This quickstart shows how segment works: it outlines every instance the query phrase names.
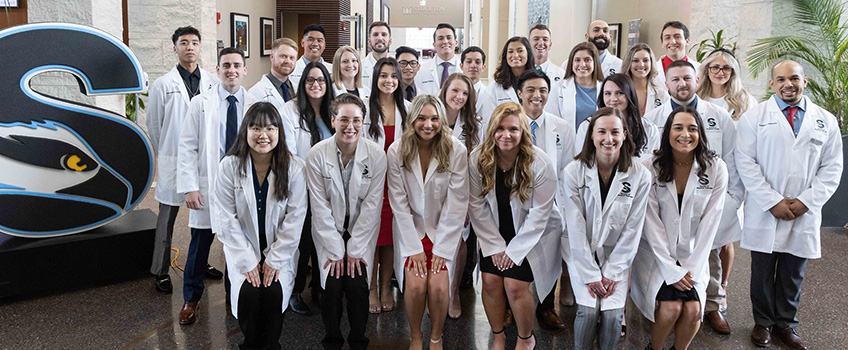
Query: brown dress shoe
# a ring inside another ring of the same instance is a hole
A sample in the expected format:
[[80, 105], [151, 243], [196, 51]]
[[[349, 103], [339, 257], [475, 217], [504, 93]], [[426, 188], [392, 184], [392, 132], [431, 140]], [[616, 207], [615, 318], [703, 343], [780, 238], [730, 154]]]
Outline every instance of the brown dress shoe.
[[188, 301], [184, 303], [184, 304], [182, 309], [179, 314], [179, 323], [182, 325], [188, 325], [193, 324], [196, 320], [197, 315], [198, 311], [198, 302], [194, 301]]
[[731, 334], [731, 329], [729, 324], [722, 313], [718, 311], [712, 311], [707, 313], [707, 317], [710, 323], [712, 329], [716, 332], [720, 334]]
[[506, 309], [504, 315], [504, 319], [503, 328], [505, 328], [510, 327], [513, 323], [514, 319], [513, 318], [513, 314], [511, 310], [512, 309]]
[[541, 328], [547, 331], [556, 332], [564, 331], [566, 327], [561, 318], [557, 315], [555, 311], [551, 309], [535, 313]]
[[758, 324], [754, 326], [754, 327], [751, 333], [751, 338], [753, 343], [759, 347], [765, 347], [770, 345], [771, 341], [770, 327], [766, 327]]
[[791, 349], [796, 350], [807, 350], [807, 347], [801, 339], [794, 328], [787, 328], [775, 327], [774, 333], [785, 345]]

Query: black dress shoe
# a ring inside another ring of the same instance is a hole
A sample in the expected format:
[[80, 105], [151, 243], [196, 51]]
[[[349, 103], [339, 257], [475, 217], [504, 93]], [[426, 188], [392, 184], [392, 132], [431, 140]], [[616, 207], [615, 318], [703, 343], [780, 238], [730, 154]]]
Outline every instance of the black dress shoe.
[[793, 350], [807, 350], [807, 346], [805, 344], [801, 339], [794, 328], [786, 328], [776, 327], [773, 331], [777, 338], [781, 340], [786, 346]]
[[770, 345], [771, 341], [771, 327], [767, 327], [757, 324], [752, 330], [751, 335], [751, 339], [754, 344], [759, 347], [766, 347]]
[[303, 315], [308, 315], [310, 312], [310, 308], [305, 302], [300, 294], [293, 294], [289, 301], [289, 306], [291, 310], [298, 314]]
[[156, 290], [161, 293], [167, 294], [171, 294], [173, 292], [173, 288], [170, 276], [166, 274], [161, 276], [156, 276], [154, 285]]
[[207, 269], [205, 273], [205, 278], [213, 279], [216, 280], [220, 280], [223, 278], [224, 274], [220, 271], [210, 265], [207, 265]]

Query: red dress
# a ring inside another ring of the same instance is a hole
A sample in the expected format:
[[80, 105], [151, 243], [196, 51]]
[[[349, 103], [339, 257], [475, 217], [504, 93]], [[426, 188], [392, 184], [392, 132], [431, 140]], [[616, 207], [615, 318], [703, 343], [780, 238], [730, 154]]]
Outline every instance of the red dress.
[[[393, 245], [392, 225], [393, 213], [388, 198], [388, 180], [384, 186], [384, 197], [381, 215], [381, 221], [377, 244], [378, 247], [383, 246], [388, 246]], [[395, 126], [387, 126], [383, 125], [384, 130], [383, 130], [385, 138], [384, 150], [387, 151], [388, 149], [394, 141], [394, 132]]]

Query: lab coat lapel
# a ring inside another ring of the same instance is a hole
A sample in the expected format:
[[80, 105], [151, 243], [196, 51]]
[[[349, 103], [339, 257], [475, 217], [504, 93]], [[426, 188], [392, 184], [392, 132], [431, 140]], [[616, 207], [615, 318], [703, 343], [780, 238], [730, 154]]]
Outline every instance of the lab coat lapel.
[[542, 147], [548, 157], [554, 164], [555, 173], [559, 171], [559, 153], [557, 148], [557, 144], [562, 145], [562, 141], [559, 134], [556, 129], [556, 124], [550, 120], [551, 115], [548, 115], [546, 120], [544, 133], [546, 132], [545, 143]]
[[613, 178], [607, 195], [606, 201], [603, 207], [603, 214], [606, 215], [613, 203], [616, 199], [618, 195], [622, 190], [622, 184], [627, 181], [628, 177], [629, 177], [627, 172], [616, 171], [615, 178]]
[[334, 185], [337, 189], [343, 196], [344, 193], [344, 187], [341, 172], [343, 165], [339, 164], [338, 157], [337, 152], [336, 154], [337, 147], [335, 144], [335, 136], [333, 136], [332, 146], [325, 148], [326, 152], [324, 157], [325, 161], [328, 166], [331, 178]]
[[366, 152], [366, 146], [364, 143], [362, 138], [360, 138], [353, 160], [354, 162], [351, 172], [351, 176], [349, 186], [348, 203], [351, 203], [350, 210], [350, 215], [352, 218], [358, 216], [358, 206], [352, 204], [357, 203], [357, 197], [360, 192], [359, 187], [363, 185], [362, 180], [364, 176], [370, 176], [367, 162], [368, 158], [368, 152]]
[[[248, 173], [244, 176], [239, 176], [243, 195], [251, 214], [249, 223], [253, 226], [249, 232], [258, 232], [257, 206], [256, 205], [255, 190], [253, 180], [253, 167], [251, 158], [247, 156], [246, 163], [246, 169]], [[267, 224], [267, 220], [266, 221], [266, 231], [269, 231]], [[267, 219], [267, 218], [267, 214], [263, 217]], [[266, 204], [266, 212], [268, 206]], [[252, 235], [249, 235], [252, 239]]]
[[600, 180], [598, 174], [597, 165], [592, 166], [587, 168], [585, 175], [585, 183], [587, 183], [590, 188], [589, 189], [593, 199], [594, 207], [595, 205], [594, 212], [597, 213], [602, 213], [603, 211], [602, 203], [600, 193]]
[[[179, 89], [181, 97], [187, 106], [190, 102], [189, 95], [181, 76], [176, 66], [167, 74], [169, 74], [173, 83], [177, 85]], [[198, 84], [199, 88], [202, 86], [202, 81]]]
[[[683, 253], [681, 252], [689, 253], [690, 231], [688, 228], [688, 223], [684, 223], [681, 217], [685, 215], [690, 218], [691, 215], [693, 196], [698, 184], [698, 173], [701, 166], [696, 162], [694, 162], [689, 174], [684, 192], [683, 203], [677, 204], [681, 207], [680, 214], [678, 216], [679, 226], [678, 230], [679, 238], [677, 241], [677, 251]], [[675, 184], [674, 195], [676, 200], [676, 186]]]
[[[767, 123], [771, 120], [775, 121], [779, 125], [785, 140], [794, 144], [797, 140], [794, 134], [794, 131], [791, 126], [790, 126], [786, 117], [783, 113], [775, 100], [775, 96], [769, 99], [767, 107], [767, 112], [769, 116], [765, 121]], [[806, 120], [806, 114], [805, 117]]]

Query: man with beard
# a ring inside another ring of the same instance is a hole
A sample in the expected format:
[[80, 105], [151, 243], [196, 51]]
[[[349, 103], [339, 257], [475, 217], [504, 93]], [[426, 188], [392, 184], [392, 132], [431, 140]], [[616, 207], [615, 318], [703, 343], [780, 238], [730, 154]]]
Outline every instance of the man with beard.
[[791, 349], [808, 349], [795, 330], [798, 324], [796, 316], [801, 296], [801, 286], [808, 260], [821, 258], [820, 224], [822, 206], [828, 201], [838, 187], [843, 168], [843, 157], [839, 126], [834, 116], [803, 95], [807, 82], [803, 67], [795, 61], [784, 60], [772, 67], [770, 85], [775, 95], [746, 112], [739, 121], [739, 143], [736, 152], [736, 160], [747, 194], [741, 248], [751, 249], [751, 270], [750, 293], [755, 324], [751, 334], [754, 344], [761, 347], [770, 346], [772, 333]]
[[[293, 83], [290, 77], [295, 67], [295, 62], [297, 55], [297, 44], [291, 39], [283, 37], [275, 40], [272, 45], [271, 60], [271, 69], [269, 73], [265, 75], [252, 87], [247, 91], [252, 95], [262, 102], [268, 102], [272, 103], [283, 118], [284, 123], [290, 122], [289, 118], [286, 118], [284, 114], [284, 103], [296, 97], [296, 87]], [[286, 140], [287, 146], [291, 152], [295, 151], [296, 144], [295, 142], [296, 138], [292, 135], [286, 134]], [[286, 133], [293, 131], [293, 126], [285, 125], [283, 128]]]
[[[609, 27], [608, 23], [602, 20], [596, 20], [591, 22], [585, 35], [586, 41], [594, 44], [598, 50], [601, 67], [604, 77], [617, 73], [621, 69], [622, 61], [621, 59], [609, 53], [607, 50], [610, 44], [611, 37], [609, 33]], [[567, 68], [568, 62], [567, 59], [562, 65], [562, 69], [569, 70], [572, 68], [568, 67]]]
[[666, 79], [665, 73], [671, 63], [678, 60], [686, 61], [692, 64], [697, 73], [701, 64], [686, 55], [690, 41], [690, 34], [688, 29], [682, 22], [676, 21], [671, 21], [664, 24], [661, 33], [662, 46], [666, 53], [655, 62], [655, 66], [658, 74], [656, 79], [661, 82]]
[[463, 51], [461, 55], [461, 60], [460, 67], [463, 73], [471, 79], [474, 85], [475, 95], [479, 98], [481, 91], [487, 86], [480, 80], [482, 71], [486, 69], [486, 56], [484, 52], [480, 47], [474, 46], [470, 46]]
[[433, 35], [433, 46], [437, 54], [433, 59], [422, 64], [420, 68], [420, 73], [416, 77], [416, 85], [420, 86], [418, 94], [428, 94], [436, 96], [439, 94], [442, 85], [449, 76], [454, 73], [463, 73], [459, 66], [459, 59], [455, 54], [455, 50], [457, 43], [455, 28], [451, 25], [447, 23], [439, 23]]
[[549, 53], [552, 46], [551, 33], [549, 28], [543, 24], [537, 24], [531, 28], [528, 38], [533, 49], [533, 54], [536, 68], [541, 70], [548, 76], [552, 83], [558, 81], [564, 77], [565, 72], [562, 68], [551, 63], [548, 58]]
[[325, 38], [325, 31], [323, 27], [317, 24], [309, 24], [304, 30], [301, 45], [305, 51], [302, 57], [298, 59], [293, 73], [289, 77], [292, 81], [293, 86], [297, 87], [304, 69], [309, 62], [319, 62], [323, 63], [329, 72], [332, 72], [332, 64], [325, 61], [322, 57], [326, 45]]
[[388, 51], [392, 42], [391, 34], [391, 30], [387, 22], [380, 21], [374, 21], [369, 26], [369, 35], [368, 42], [371, 52], [362, 61], [362, 85], [370, 89], [373, 70], [377, 60], [388, 56]]

